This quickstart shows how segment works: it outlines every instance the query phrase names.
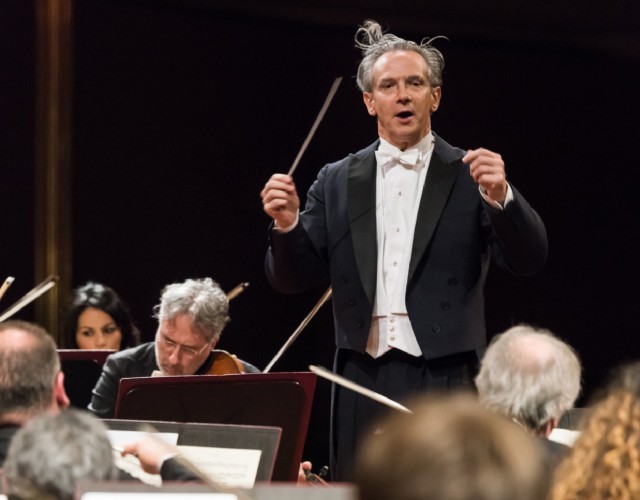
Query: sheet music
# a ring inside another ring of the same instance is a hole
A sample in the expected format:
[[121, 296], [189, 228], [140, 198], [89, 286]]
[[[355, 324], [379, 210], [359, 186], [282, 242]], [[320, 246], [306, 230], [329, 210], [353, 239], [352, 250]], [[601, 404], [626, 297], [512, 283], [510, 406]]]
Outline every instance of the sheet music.
[[191, 446], [177, 446], [181, 454], [209, 476], [214, 481], [224, 486], [246, 488], [252, 488], [254, 485], [262, 452], [260, 450]]

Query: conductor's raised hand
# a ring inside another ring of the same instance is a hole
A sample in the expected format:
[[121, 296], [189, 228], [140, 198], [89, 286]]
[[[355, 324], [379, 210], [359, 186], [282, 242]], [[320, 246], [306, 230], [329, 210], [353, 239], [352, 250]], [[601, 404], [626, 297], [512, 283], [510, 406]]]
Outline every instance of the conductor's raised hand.
[[507, 195], [507, 183], [504, 163], [500, 154], [481, 148], [474, 150], [468, 150], [467, 154], [461, 160], [470, 165], [470, 173], [475, 182], [479, 185], [484, 193], [492, 200], [502, 204], [505, 200]]
[[268, 181], [260, 194], [263, 205], [263, 209], [267, 215], [271, 217], [279, 228], [285, 229], [292, 225], [296, 220], [300, 203], [292, 177], [284, 174], [274, 174]]

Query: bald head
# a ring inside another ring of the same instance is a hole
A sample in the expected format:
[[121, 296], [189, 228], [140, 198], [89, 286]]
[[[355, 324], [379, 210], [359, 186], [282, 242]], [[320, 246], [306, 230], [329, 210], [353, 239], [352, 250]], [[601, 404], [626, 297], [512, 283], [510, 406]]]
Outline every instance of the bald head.
[[475, 380], [481, 402], [486, 406], [520, 422], [535, 432], [550, 421], [557, 421], [563, 413], [572, 407], [580, 390], [581, 365], [574, 350], [547, 330], [536, 329], [529, 326], [516, 326], [493, 338], [482, 361], [480, 372]]
[[509, 360], [512, 369], [526, 373], [535, 373], [540, 370], [544, 370], [548, 366], [556, 361], [557, 357], [557, 346], [548, 334], [540, 332], [528, 331], [519, 326], [518, 329], [513, 336], [505, 341], [508, 345], [505, 353]]
[[6, 328], [0, 330], [0, 339], [2, 342], [0, 349], [1, 352], [11, 353], [12, 352], [21, 352], [34, 348], [37, 342], [33, 334], [29, 332], [14, 326], [7, 326]]
[[22, 321], [10, 321], [0, 323], [0, 422], [8, 422], [23, 423], [25, 419], [44, 410], [57, 406], [58, 401], [64, 404], [65, 395], [61, 400], [57, 385], [62, 383], [59, 359], [54, 341], [46, 331], [37, 325]]

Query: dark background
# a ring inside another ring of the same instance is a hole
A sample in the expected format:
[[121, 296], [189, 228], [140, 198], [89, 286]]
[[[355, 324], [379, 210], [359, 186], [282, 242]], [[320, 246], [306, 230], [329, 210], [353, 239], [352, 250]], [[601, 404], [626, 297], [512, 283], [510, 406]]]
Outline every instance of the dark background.
[[[513, 278], [494, 268], [488, 277], [487, 308], [489, 337], [519, 321], [547, 327], [576, 347], [585, 366], [583, 405], [611, 367], [640, 355], [638, 336], [639, 171], [636, 151], [639, 140], [640, 11], [637, 2], [514, 2], [434, 1], [211, 1], [76, 0], [74, 8], [73, 149], [73, 287], [92, 279], [114, 286], [129, 304], [146, 341], [156, 332], [151, 310], [165, 284], [191, 277], [213, 276], [226, 291], [245, 280], [251, 287], [231, 303], [232, 321], [218, 345], [264, 368], [324, 292], [323, 288], [293, 297], [272, 291], [263, 274], [268, 220], [261, 210], [259, 192], [271, 173], [289, 169], [335, 77], [344, 76], [343, 84], [294, 176], [300, 193], [304, 195], [321, 166], [368, 145], [376, 136], [376, 125], [366, 113], [353, 79], [360, 55], [353, 45], [353, 34], [361, 21], [372, 17], [400, 36], [415, 39], [443, 34], [449, 39], [436, 42], [446, 59], [442, 104], [433, 119], [434, 130], [449, 142], [464, 148], [487, 147], [504, 155], [508, 177], [540, 213], [547, 225], [551, 253], [545, 270], [533, 278]], [[34, 1], [0, 0], [0, 203], [0, 278], [15, 275], [16, 282], [3, 301], [4, 308], [42, 278], [33, 276], [33, 201], [35, 56]], [[310, 363], [331, 367], [333, 348], [331, 309], [325, 306], [273, 370], [305, 371]], [[305, 456], [319, 467], [327, 462], [329, 384], [319, 380]], [[30, 320], [30, 307], [19, 314]]]

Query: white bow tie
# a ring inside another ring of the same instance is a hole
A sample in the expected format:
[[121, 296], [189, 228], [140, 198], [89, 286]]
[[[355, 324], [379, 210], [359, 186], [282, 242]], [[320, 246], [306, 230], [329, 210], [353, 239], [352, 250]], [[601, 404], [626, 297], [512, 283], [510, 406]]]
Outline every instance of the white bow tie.
[[401, 151], [395, 148], [393, 149], [386, 147], [382, 144], [381, 144], [378, 150], [375, 151], [376, 158], [379, 165], [382, 166], [394, 160], [404, 166], [411, 167], [415, 167], [420, 156], [420, 150], [417, 148], [413, 148], [405, 151]]

